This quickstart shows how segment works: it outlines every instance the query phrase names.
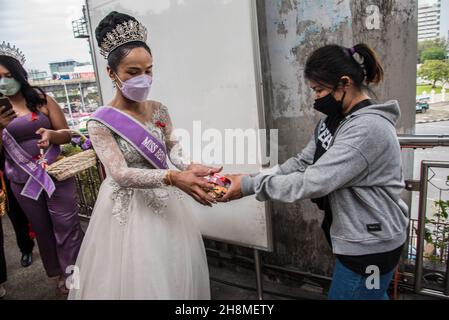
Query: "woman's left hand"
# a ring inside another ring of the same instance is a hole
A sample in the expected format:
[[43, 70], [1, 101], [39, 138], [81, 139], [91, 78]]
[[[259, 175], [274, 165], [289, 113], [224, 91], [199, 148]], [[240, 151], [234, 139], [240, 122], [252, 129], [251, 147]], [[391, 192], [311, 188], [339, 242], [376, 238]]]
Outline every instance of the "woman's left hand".
[[242, 178], [246, 175], [241, 174], [243, 175], [225, 175], [225, 177], [229, 179], [231, 181], [231, 185], [223, 198], [217, 199], [217, 202], [229, 202], [235, 200], [241, 199], [243, 197], [241, 187], [241, 182]]
[[36, 130], [36, 134], [41, 135], [41, 140], [38, 141], [38, 147], [41, 149], [46, 149], [50, 146], [51, 142], [52, 135], [54, 131], [48, 129], [42, 128], [37, 131]]
[[195, 173], [198, 176], [204, 177], [210, 175], [216, 174], [222, 171], [223, 167], [219, 168], [207, 166], [199, 164], [192, 164], [188, 166], [187, 171], [191, 171]]

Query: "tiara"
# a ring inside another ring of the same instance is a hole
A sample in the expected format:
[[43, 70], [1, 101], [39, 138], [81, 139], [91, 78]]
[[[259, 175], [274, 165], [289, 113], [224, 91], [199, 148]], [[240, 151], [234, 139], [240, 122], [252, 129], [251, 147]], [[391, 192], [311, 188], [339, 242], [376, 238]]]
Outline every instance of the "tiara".
[[11, 44], [4, 41], [3, 42], [0, 46], [0, 55], [11, 57], [15, 59], [20, 62], [23, 66], [25, 62], [26, 61], [25, 56], [19, 49], [14, 46], [11, 46]]
[[107, 33], [102, 42], [100, 46], [100, 54], [107, 59], [110, 53], [119, 47], [127, 43], [131, 42], [140, 41], [145, 43], [147, 39], [147, 29], [143, 25], [138, 22], [134, 20], [129, 20], [129, 21], [118, 24], [112, 31]]

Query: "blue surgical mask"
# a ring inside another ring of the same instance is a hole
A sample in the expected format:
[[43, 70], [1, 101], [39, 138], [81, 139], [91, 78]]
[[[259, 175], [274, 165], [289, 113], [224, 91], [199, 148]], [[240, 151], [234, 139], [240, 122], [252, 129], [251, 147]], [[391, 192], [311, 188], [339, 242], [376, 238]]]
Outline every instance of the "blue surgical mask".
[[19, 92], [21, 88], [21, 85], [16, 79], [12, 78], [2, 77], [0, 80], [0, 93], [6, 96], [13, 96]]

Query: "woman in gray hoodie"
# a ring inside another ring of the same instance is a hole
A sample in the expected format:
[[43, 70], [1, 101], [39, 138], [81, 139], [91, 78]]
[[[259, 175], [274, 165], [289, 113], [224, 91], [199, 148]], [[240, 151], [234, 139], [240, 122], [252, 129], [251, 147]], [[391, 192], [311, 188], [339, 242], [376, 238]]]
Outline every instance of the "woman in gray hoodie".
[[220, 200], [224, 202], [255, 194], [259, 201], [270, 200], [291, 203], [301, 199], [312, 199], [325, 214], [322, 227], [336, 257], [336, 263], [329, 295], [329, 299], [388, 299], [387, 291], [407, 238], [407, 231], [409, 220], [407, 206], [400, 197], [405, 185], [402, 173], [400, 147], [395, 130], [395, 126], [400, 116], [400, 110], [397, 100], [379, 104], [368, 96], [370, 84], [379, 84], [383, 79], [383, 69], [375, 52], [365, 44], [359, 44], [350, 49], [336, 45], [329, 45], [316, 50], [308, 59], [305, 70], [305, 76], [316, 96], [314, 108], [326, 116], [317, 124], [314, 136], [302, 152], [278, 167], [274, 174], [233, 175], [228, 177], [232, 180], [231, 190]]

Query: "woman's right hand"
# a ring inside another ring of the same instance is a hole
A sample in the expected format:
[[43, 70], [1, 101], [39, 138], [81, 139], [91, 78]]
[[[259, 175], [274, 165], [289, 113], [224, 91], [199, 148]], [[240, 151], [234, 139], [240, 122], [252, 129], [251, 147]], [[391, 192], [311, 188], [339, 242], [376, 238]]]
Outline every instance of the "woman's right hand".
[[1, 108], [0, 106], [0, 130], [2, 130], [6, 128], [10, 123], [12, 121], [17, 117], [17, 115], [13, 109], [6, 110], [6, 107], [2, 106]]
[[204, 189], [210, 189], [214, 188], [214, 184], [208, 182], [204, 177], [199, 174], [192, 171], [183, 171], [181, 172], [172, 172], [171, 177], [172, 184], [186, 193], [196, 200], [199, 203], [206, 206], [212, 207], [212, 204], [217, 202], [213, 198], [204, 191]]

